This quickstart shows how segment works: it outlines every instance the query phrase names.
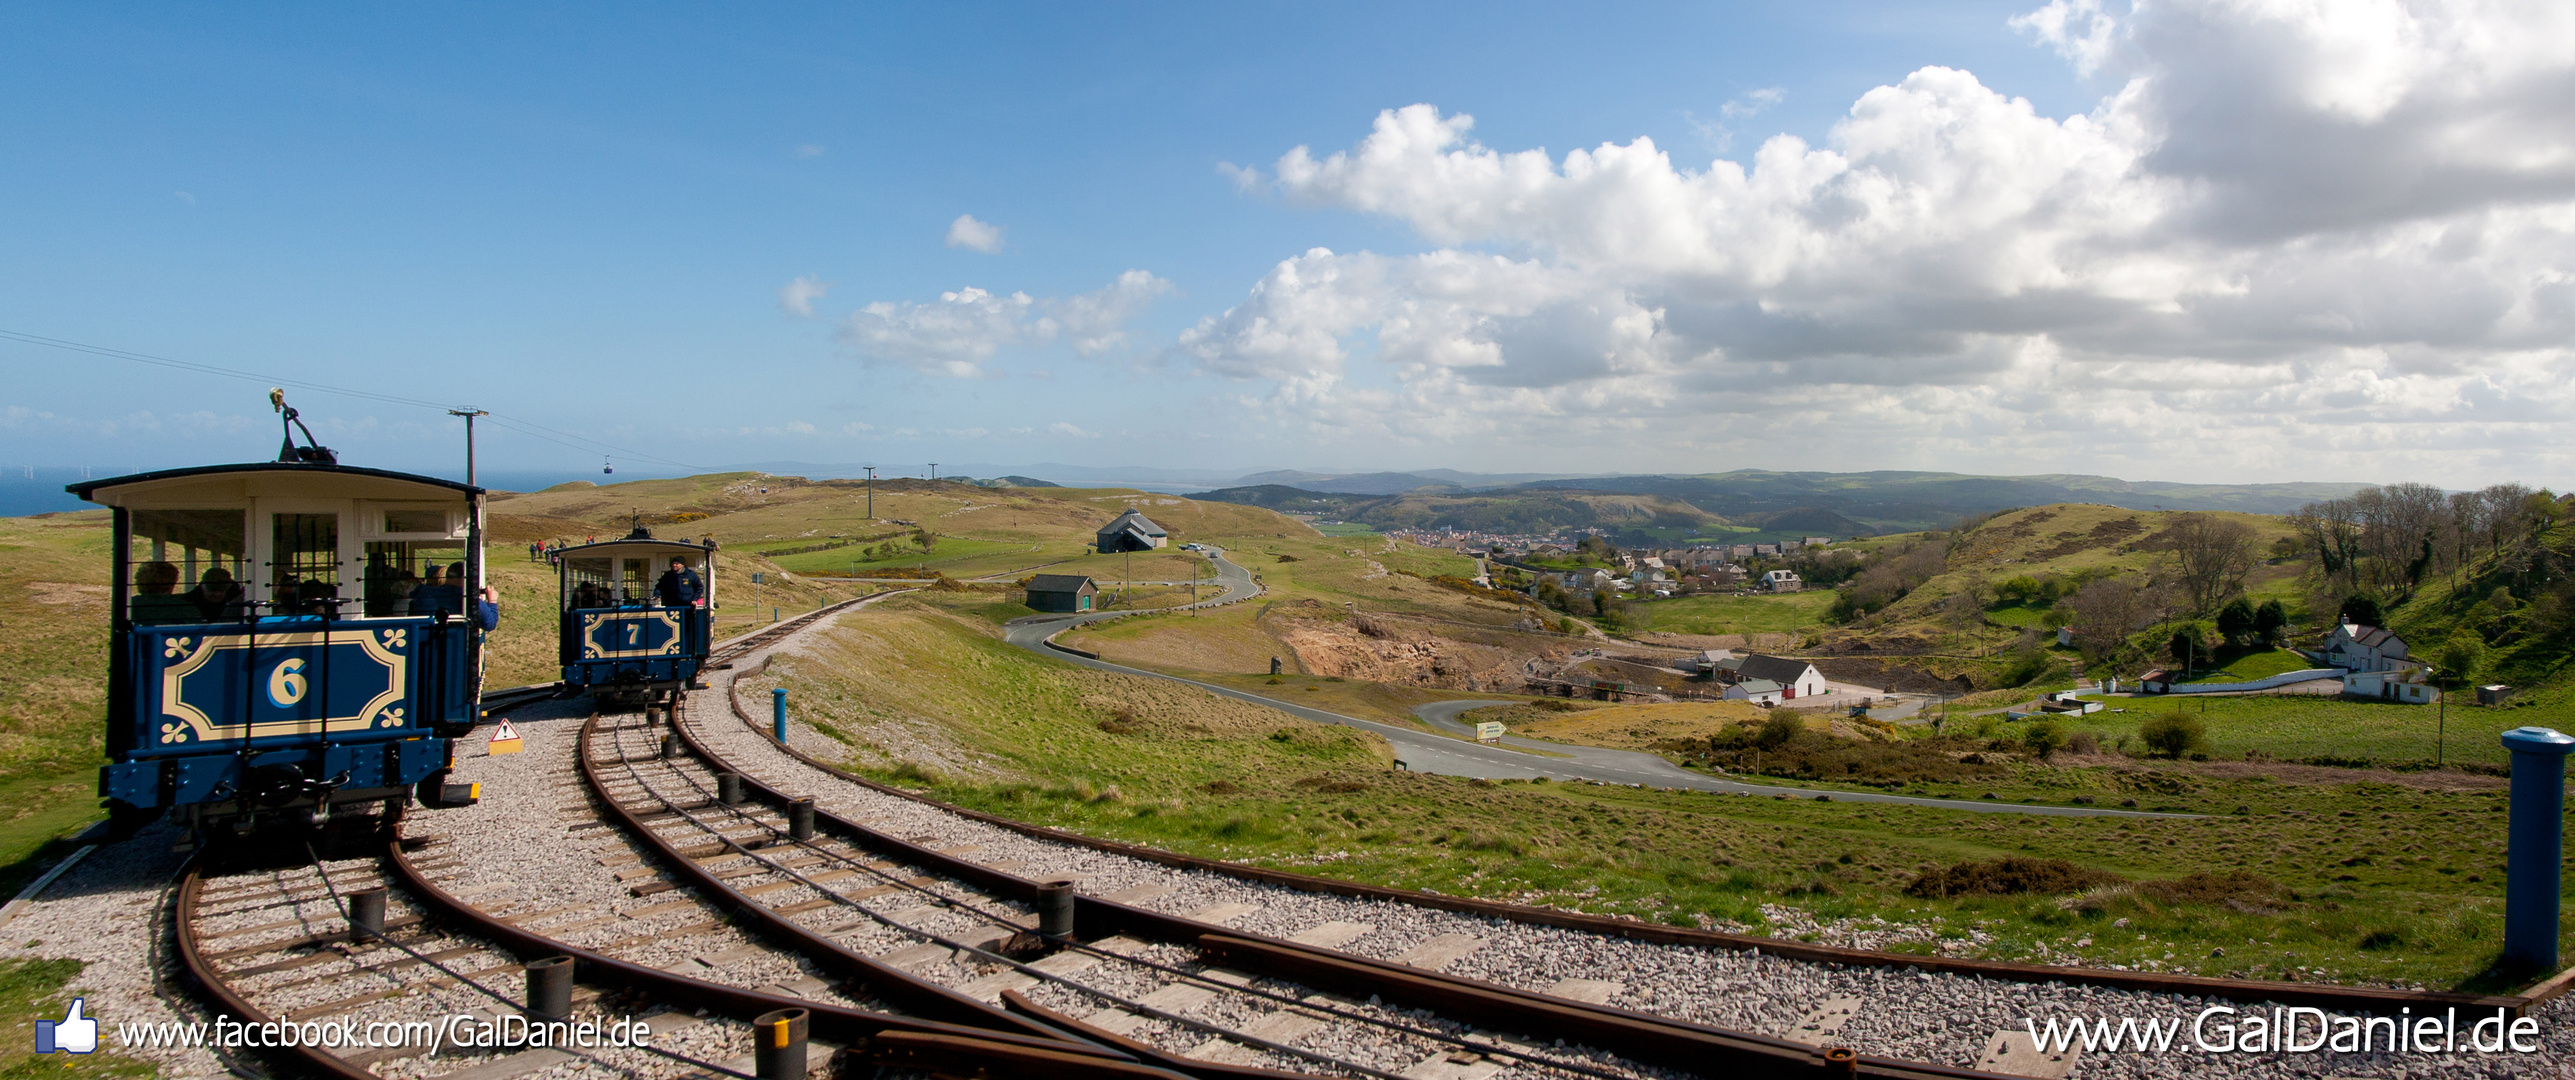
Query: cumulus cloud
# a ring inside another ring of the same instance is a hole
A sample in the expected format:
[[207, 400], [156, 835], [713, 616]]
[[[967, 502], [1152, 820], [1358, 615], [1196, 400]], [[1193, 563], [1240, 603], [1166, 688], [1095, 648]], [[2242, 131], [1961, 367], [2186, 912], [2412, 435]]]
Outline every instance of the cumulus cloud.
[[2564, 5], [2172, 2], [2114, 14], [2092, 0], [2057, 0], [2011, 24], [2111, 84], [2092, 112], [2055, 119], [1959, 70], [1931, 66], [1862, 95], [1820, 145], [1774, 135], [1744, 159], [1685, 166], [1647, 138], [1563, 154], [1490, 148], [1473, 139], [1474, 118], [1421, 105], [1386, 111], [1354, 146], [1322, 155], [1298, 146], [1274, 163], [1272, 186], [1293, 203], [1391, 217], [1435, 246], [1415, 256], [1315, 250], [1280, 262], [1236, 305], [1185, 332], [1179, 349], [1209, 373], [1268, 385], [1267, 405], [1287, 423], [1415, 436], [1503, 431], [1707, 447], [1762, 446], [1825, 410], [1874, 432], [1877, 457], [2062, 447], [2174, 463], [2217, 446], [2229, 467], [2266, 457], [2309, 475], [2350, 471], [2330, 449], [2421, 456], [2423, 437], [2384, 438], [2371, 425], [2435, 425], [2459, 455], [2495, 453], [2574, 400], [2562, 377], [2575, 320], [2575, 109], [2575, 9]]
[[1003, 248], [1003, 232], [999, 227], [979, 220], [969, 214], [962, 214], [952, 222], [945, 237], [946, 246], [989, 254], [998, 253]]
[[989, 377], [988, 363], [1003, 347], [1041, 343], [1064, 337], [1085, 357], [1114, 348], [1125, 340], [1125, 326], [1171, 288], [1170, 282], [1142, 270], [1129, 270], [1100, 290], [1063, 298], [1036, 299], [1021, 291], [1004, 296], [971, 287], [941, 294], [936, 302], [879, 301], [864, 306], [842, 323], [838, 336], [869, 362], [902, 366], [927, 375], [968, 379]]
[[813, 302], [823, 297], [832, 285], [811, 276], [799, 276], [780, 289], [778, 301], [781, 310], [800, 317], [810, 317], [814, 315]]

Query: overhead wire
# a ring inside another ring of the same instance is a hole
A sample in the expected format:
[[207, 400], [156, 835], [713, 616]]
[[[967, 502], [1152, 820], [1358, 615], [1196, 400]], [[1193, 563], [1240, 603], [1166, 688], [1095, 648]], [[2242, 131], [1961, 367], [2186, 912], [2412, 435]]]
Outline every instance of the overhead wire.
[[[0, 328], [0, 339], [61, 350], [271, 385], [445, 412], [455, 407], [451, 404], [248, 371], [204, 363], [142, 353]], [[634, 459], [686, 469], [705, 470], [708, 466], [678, 461], [503, 414], [489, 413], [484, 418], [519, 434], [590, 453], [609, 451]]]

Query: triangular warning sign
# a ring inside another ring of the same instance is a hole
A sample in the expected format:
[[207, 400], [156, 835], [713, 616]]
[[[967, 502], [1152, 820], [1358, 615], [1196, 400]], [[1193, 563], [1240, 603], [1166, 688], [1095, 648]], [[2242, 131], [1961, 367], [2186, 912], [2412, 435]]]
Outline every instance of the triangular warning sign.
[[520, 737], [514, 727], [505, 717], [504, 719], [500, 720], [491, 737], [491, 741], [517, 741]]

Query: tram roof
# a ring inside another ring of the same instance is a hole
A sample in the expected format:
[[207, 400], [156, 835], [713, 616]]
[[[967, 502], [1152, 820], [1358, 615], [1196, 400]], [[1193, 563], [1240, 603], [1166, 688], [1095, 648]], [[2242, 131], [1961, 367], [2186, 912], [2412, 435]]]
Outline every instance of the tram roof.
[[189, 467], [90, 480], [66, 486], [67, 491], [89, 502], [111, 502], [118, 490], [150, 484], [178, 486], [170, 482], [234, 475], [274, 474], [302, 479], [335, 478], [362, 488], [373, 482], [391, 482], [443, 489], [463, 496], [483, 495], [485, 488], [431, 476], [356, 466], [309, 464], [286, 462], [259, 462]]
[[558, 550], [566, 555], [600, 549], [638, 548], [643, 549], [674, 549], [702, 553], [714, 550], [711, 546], [696, 541], [663, 539], [647, 537], [638, 538], [630, 536], [575, 545], [568, 545]]

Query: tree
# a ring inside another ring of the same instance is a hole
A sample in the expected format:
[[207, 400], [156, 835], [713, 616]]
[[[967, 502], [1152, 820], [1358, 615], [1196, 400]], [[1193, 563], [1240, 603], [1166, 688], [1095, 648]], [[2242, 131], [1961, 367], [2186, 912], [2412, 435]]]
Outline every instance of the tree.
[[2365, 594], [2355, 593], [2344, 600], [2340, 606], [2339, 613], [2342, 622], [2366, 626], [2382, 626], [2384, 617], [2382, 610], [2376, 600]]
[[911, 535], [911, 539], [920, 549], [925, 554], [934, 550], [937, 540], [936, 535], [925, 528], [916, 528]]
[[2176, 569], [2192, 614], [2203, 614], [2240, 589], [2255, 560], [2257, 533], [2242, 521], [2194, 512], [2177, 515], [2167, 531], [2172, 540]]
[[2175, 661], [2182, 664], [2186, 673], [2194, 663], [2195, 658], [2206, 655], [2205, 634], [2199, 625], [2185, 622], [2177, 627], [2166, 645], [2167, 654]]
[[2220, 634], [2231, 644], [2245, 644], [2251, 640], [2255, 631], [2255, 610], [2246, 598], [2239, 596], [2227, 602], [2220, 610], [2216, 618], [2216, 625]]
[[2115, 577], [2092, 581], [2078, 590], [2066, 601], [2076, 642], [2088, 661], [2096, 665], [2108, 661], [2124, 649], [2129, 636], [2148, 622], [2147, 606], [2139, 589], [2129, 580]]
[[2165, 756], [2178, 758], [2204, 745], [2205, 731], [2199, 720], [2183, 712], [2174, 711], [2148, 717], [2140, 725], [2139, 738], [2151, 751]]
[[2471, 629], [2462, 625], [2435, 650], [2434, 660], [2439, 670], [2458, 682], [2472, 682], [2484, 661], [2486, 650], [2485, 642]]
[[2275, 599], [2266, 601], [2254, 611], [2254, 630], [2265, 643], [2277, 644], [2289, 621], [2282, 603]]

